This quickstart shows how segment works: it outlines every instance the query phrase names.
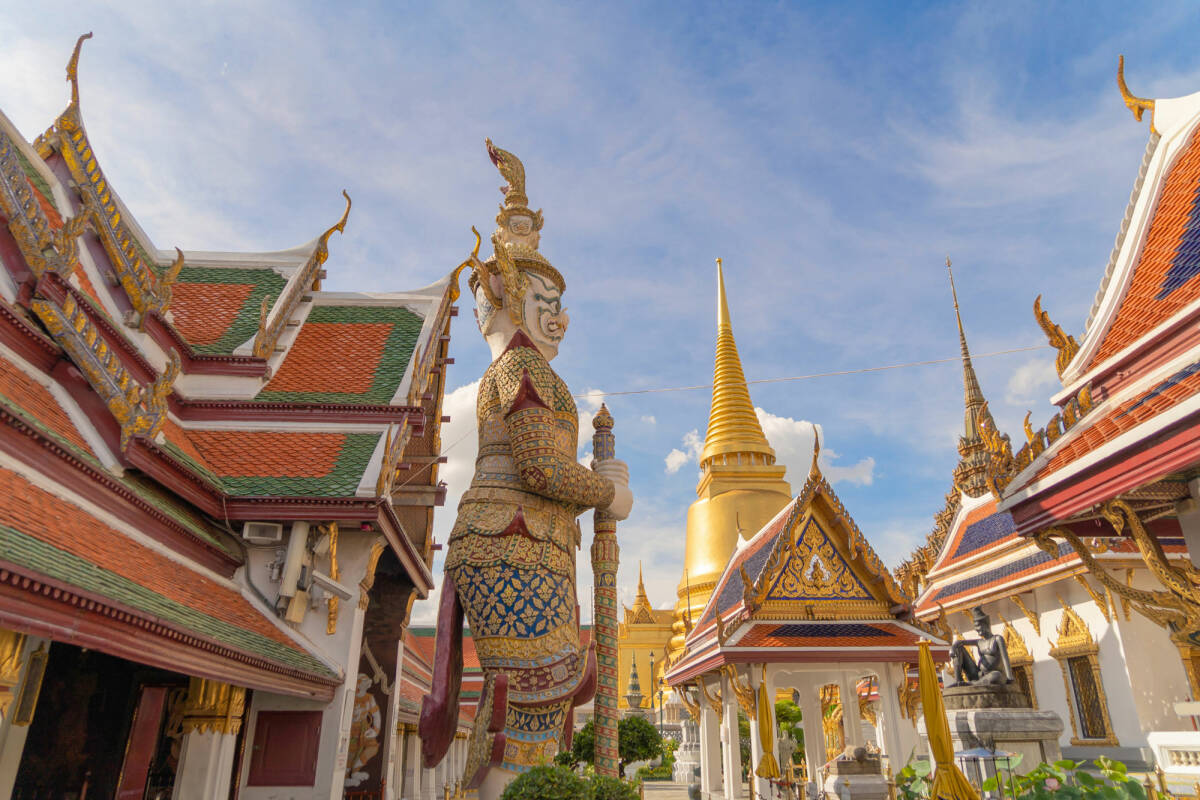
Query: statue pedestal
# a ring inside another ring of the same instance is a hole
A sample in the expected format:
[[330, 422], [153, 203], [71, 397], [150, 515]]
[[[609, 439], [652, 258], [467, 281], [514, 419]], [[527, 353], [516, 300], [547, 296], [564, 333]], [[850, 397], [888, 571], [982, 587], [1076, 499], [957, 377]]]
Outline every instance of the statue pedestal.
[[881, 769], [881, 761], [878, 757], [866, 756], [860, 759], [840, 757], [830, 763], [823, 787], [827, 800], [885, 800], [888, 796], [888, 786]]
[[[950, 709], [952, 693], [959, 689], [1006, 689], [1011, 687], [952, 687], [944, 692], [947, 708], [947, 715], [954, 751], [958, 753], [979, 749], [1020, 754], [1023, 760], [1013, 771], [1019, 774], [1026, 773], [1042, 762], [1050, 763], [1061, 759], [1059, 739], [1065, 725], [1056, 712], [1025, 707], [982, 707]], [[986, 758], [955, 759], [969, 779], [977, 785], [995, 772], [995, 763]], [[923, 716], [918, 725], [918, 731], [928, 748], [928, 734]], [[980, 699], [980, 692], [963, 692], [959, 693], [959, 698], [966, 697], [973, 703]], [[1003, 691], [986, 693], [993, 697], [1001, 696]], [[1001, 771], [1007, 771], [1007, 766], [1001, 762]]]

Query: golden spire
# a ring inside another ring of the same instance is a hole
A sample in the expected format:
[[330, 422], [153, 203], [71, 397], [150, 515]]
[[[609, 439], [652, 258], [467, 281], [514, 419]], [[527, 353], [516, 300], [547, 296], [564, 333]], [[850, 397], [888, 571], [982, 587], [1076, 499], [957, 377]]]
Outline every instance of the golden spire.
[[980, 432], [982, 426], [995, 430], [995, 423], [989, 411], [972, 364], [963, 326], [952, 270], [951, 259], [947, 257], [946, 262], [951, 288], [960, 342], [964, 387], [964, 435], [959, 442], [960, 461], [954, 472], [955, 484], [971, 497], [977, 497], [988, 491], [986, 479], [989, 460], [986, 446]]
[[648, 598], [644, 585], [642, 573], [642, 564], [639, 560], [639, 581], [637, 594], [634, 606], [635, 609], [642, 608], [653, 609]]
[[711, 410], [701, 460], [702, 469], [716, 457], [740, 454], [760, 454], [763, 464], [775, 464], [775, 453], [767, 441], [754, 410], [732, 331], [723, 276], [722, 260], [717, 258], [718, 293], [718, 329]]

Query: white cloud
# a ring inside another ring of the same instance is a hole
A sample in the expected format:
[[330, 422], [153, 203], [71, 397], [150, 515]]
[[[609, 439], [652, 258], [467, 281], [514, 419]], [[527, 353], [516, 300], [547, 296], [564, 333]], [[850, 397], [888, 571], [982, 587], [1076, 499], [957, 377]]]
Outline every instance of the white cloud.
[[1007, 382], [1005, 399], [1009, 404], [1029, 406], [1044, 403], [1049, 395], [1061, 385], [1052, 360], [1045, 358], [1034, 358], [1016, 368]]
[[665, 458], [666, 470], [667, 474], [673, 474], [677, 472], [685, 465], [689, 463], [698, 463], [703, 447], [703, 441], [699, 435], [698, 429], [694, 429], [684, 435], [682, 441], [683, 449], [672, 449]]
[[652, 425], [656, 425], [657, 421], [656, 417], [652, 415], [645, 415], [641, 417], [641, 421], [647, 424]]
[[[603, 403], [605, 394], [600, 390], [589, 387], [577, 400], [577, 406], [579, 413], [578, 446], [579, 451], [587, 451], [587, 460], [586, 466], [590, 466], [592, 438], [595, 432], [591, 422]], [[581, 457], [579, 463], [585, 463]]]
[[869, 487], [873, 482], [874, 458], [866, 457], [851, 465], [838, 465], [834, 463], [839, 457], [838, 453], [824, 443], [825, 436], [820, 425], [804, 420], [798, 420], [773, 414], [761, 408], [755, 408], [756, 413], [765, 435], [776, 453], [777, 461], [788, 467], [789, 476], [794, 483], [798, 483], [809, 473], [814, 445], [814, 436], [820, 435], [822, 447], [819, 457], [819, 465], [827, 480], [832, 484], [842, 482]]
[[441, 590], [441, 563], [444, 559], [446, 546], [455, 521], [458, 503], [473, 477], [478, 445], [476, 418], [476, 403], [479, 381], [475, 381], [452, 390], [444, 396], [443, 413], [451, 418], [442, 428], [443, 453], [448, 459], [439, 471], [439, 478], [447, 484], [446, 504], [434, 511], [434, 539], [443, 545], [443, 550], [436, 552], [433, 572], [438, 586], [428, 600], [417, 602], [413, 607], [411, 625], [432, 625], [435, 621], [438, 598]]

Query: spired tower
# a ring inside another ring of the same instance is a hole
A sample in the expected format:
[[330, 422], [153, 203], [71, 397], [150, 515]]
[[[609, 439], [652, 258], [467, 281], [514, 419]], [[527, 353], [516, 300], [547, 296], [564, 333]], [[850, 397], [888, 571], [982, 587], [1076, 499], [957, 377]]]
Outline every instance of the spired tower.
[[696, 490], [698, 498], [689, 508], [686, 531], [685, 569], [677, 590], [678, 596], [668, 654], [672, 661], [682, 652], [685, 636], [707, 603], [717, 581], [737, 546], [738, 538], [750, 539], [791, 500], [791, 488], [784, 478], [786, 468], [776, 465], [775, 453], [767, 441], [754, 410], [732, 331], [720, 258], [717, 262], [718, 292], [717, 339], [711, 409], [700, 465], [701, 476]]

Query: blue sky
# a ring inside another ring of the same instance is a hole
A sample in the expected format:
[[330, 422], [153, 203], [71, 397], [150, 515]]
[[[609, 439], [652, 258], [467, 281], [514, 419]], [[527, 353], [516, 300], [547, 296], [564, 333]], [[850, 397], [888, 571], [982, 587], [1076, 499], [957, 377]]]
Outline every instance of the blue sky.
[[[724, 257], [735, 336], [750, 379], [829, 372], [956, 356], [958, 346], [943, 259], [952, 256], [969, 343], [976, 354], [1046, 343], [1030, 312], [1037, 293], [1054, 319], [1079, 337], [1124, 211], [1149, 130], [1125, 110], [1114, 84], [1117, 54], [1125, 53], [1131, 90], [1153, 98], [1200, 91], [1199, 12], [1185, 3], [827, 4], [536, 4], [46, 3], [0, 9], [0, 107], [30, 139], [46, 127], [68, 100], [62, 70], [77, 35], [92, 29], [80, 66], [84, 117], [106, 173], [159, 248], [270, 250], [306, 242], [338, 218], [343, 187], [356, 201], [345, 235], [332, 241], [328, 289], [405, 290], [438, 280], [469, 252], [472, 225], [491, 230], [501, 181], [483, 151], [485, 135], [525, 160], [531, 204], [546, 211], [541, 250], [566, 274], [572, 324], [556, 367], [574, 390], [618, 391], [709, 383], [715, 339], [714, 257]], [[820, 424], [836, 491], [887, 563], [895, 564], [926, 535], [949, 487], [962, 420], [961, 369], [951, 364], [754, 386], [751, 397], [768, 415], [768, 431], [798, 491], [808, 460], [812, 421]], [[654, 604], [672, 604], [682, 560], [684, 516], [697, 480], [694, 463], [684, 463], [689, 432], [704, 436], [709, 391], [612, 396], [619, 455], [630, 462], [638, 505], [622, 528], [622, 598], [631, 599], [640, 558]], [[1026, 409], [1041, 423], [1052, 413], [1046, 399], [1057, 385], [1049, 349], [977, 359], [977, 371], [998, 422], [1017, 439]], [[450, 389], [472, 383], [488, 362], [466, 302], [453, 330]], [[452, 444], [473, 418], [468, 388], [450, 395]], [[470, 474], [470, 435], [448, 453], [452, 491]], [[443, 540], [454, 513], [449, 504], [436, 523]]]

